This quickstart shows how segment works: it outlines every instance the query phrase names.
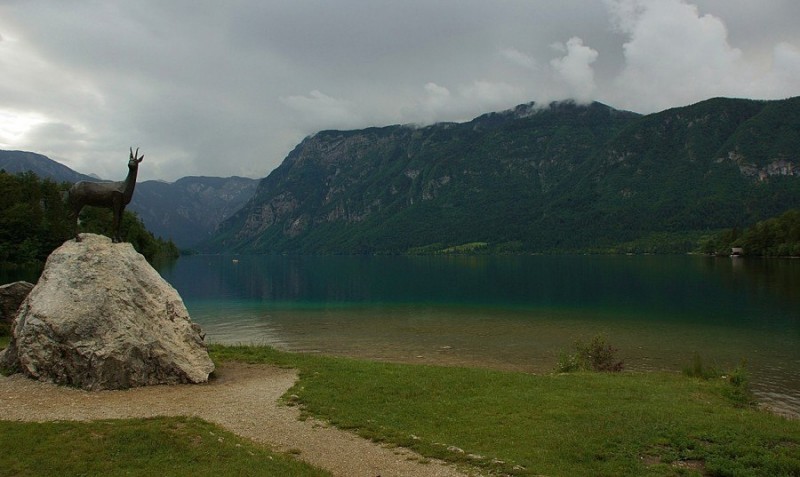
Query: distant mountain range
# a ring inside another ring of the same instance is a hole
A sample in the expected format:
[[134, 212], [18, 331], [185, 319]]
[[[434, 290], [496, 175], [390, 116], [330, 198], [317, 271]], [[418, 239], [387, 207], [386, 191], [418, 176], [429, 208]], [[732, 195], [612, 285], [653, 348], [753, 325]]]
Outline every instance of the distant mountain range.
[[172, 183], [157, 181], [144, 181], [137, 184], [134, 196], [129, 208], [138, 214], [145, 225], [154, 235], [172, 239], [181, 249], [192, 248], [210, 239], [221, 222], [240, 209], [253, 196], [259, 180], [233, 176], [227, 178], [190, 176], [182, 178]]
[[[258, 180], [239, 177], [220, 178], [214, 177], [184, 177], [173, 183], [157, 181], [144, 181], [137, 183], [133, 200], [127, 209], [137, 213], [145, 225], [154, 235], [173, 240], [181, 248], [190, 248], [210, 238], [220, 222], [238, 210], [255, 192]], [[0, 151], [0, 169], [10, 173], [33, 172], [38, 176], [58, 182], [97, 181], [97, 178], [79, 173], [42, 155], [23, 151]]]
[[396, 126], [349, 131], [322, 131], [303, 140], [270, 175], [260, 182], [254, 195], [241, 209], [220, 224], [208, 250], [267, 253], [389, 253], [430, 252], [462, 246], [500, 252], [601, 251], [631, 247], [643, 251], [679, 251], [693, 247], [699, 235], [723, 228], [748, 225], [800, 204], [800, 97], [775, 102], [718, 98], [645, 116], [599, 104], [579, 105], [569, 102], [546, 105], [526, 104], [509, 111], [487, 114], [465, 123], [442, 123], [426, 127]]
[[9, 173], [14, 174], [25, 172], [32, 172], [42, 178], [48, 178], [56, 182], [70, 182], [72, 183], [84, 180], [94, 181], [98, 179], [91, 176], [79, 173], [64, 165], [52, 160], [46, 156], [32, 152], [20, 151], [10, 151], [0, 150], [0, 170], [4, 170]]

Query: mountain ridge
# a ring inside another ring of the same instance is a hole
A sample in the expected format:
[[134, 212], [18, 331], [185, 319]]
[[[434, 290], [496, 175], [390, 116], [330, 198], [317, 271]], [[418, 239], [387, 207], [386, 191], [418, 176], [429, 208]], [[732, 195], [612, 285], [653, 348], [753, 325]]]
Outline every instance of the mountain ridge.
[[548, 252], [609, 247], [655, 234], [680, 234], [746, 225], [800, 204], [800, 139], [793, 136], [800, 127], [800, 97], [778, 101], [714, 98], [696, 104], [647, 115], [618, 110], [600, 103], [581, 105], [571, 102], [553, 103], [543, 107], [530, 103], [499, 113], [487, 113], [465, 123], [443, 123], [422, 127], [396, 125], [347, 131], [323, 130], [304, 139], [268, 177], [262, 179], [255, 194], [245, 206], [221, 224], [207, 250], [265, 253], [404, 253], [416, 249], [434, 249], [475, 242], [488, 243], [494, 251]]
[[76, 182], [84, 180], [91, 181], [97, 180], [95, 177], [77, 172], [66, 166], [43, 155], [32, 152], [13, 150], [0, 150], [0, 169], [12, 174], [27, 172], [35, 172], [39, 177], [51, 179], [56, 182]]

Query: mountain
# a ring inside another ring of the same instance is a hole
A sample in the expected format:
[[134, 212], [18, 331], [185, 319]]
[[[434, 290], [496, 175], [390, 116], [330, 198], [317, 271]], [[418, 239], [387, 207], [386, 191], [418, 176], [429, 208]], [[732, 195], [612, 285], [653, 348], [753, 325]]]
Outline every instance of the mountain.
[[800, 97], [775, 102], [718, 98], [645, 116], [594, 103], [584, 106], [568, 102], [545, 105], [526, 104], [505, 112], [487, 114], [465, 123], [443, 123], [426, 127], [392, 126], [351, 131], [324, 131], [304, 139], [269, 176], [262, 180], [250, 202], [221, 224], [208, 250], [277, 253], [397, 253], [438, 250], [463, 244], [484, 243], [492, 251], [546, 251], [604, 250], [657, 237], [683, 237], [754, 222], [800, 205]]
[[32, 172], [41, 178], [47, 178], [57, 182], [77, 182], [83, 180], [96, 180], [90, 176], [79, 173], [45, 156], [31, 152], [19, 151], [10, 151], [0, 150], [0, 170], [4, 170], [11, 174], [15, 174], [25, 172]]
[[240, 177], [219, 178], [215, 177], [189, 177], [182, 178], [173, 183], [157, 181], [144, 181], [137, 184], [133, 199], [128, 209], [137, 213], [147, 227], [154, 235], [172, 239], [181, 248], [189, 248], [211, 237], [219, 223], [233, 214], [253, 196], [259, 180]]
[[[188, 248], [211, 237], [218, 224], [239, 209], [255, 192], [258, 180], [239, 177], [222, 178], [212, 177], [184, 177], [173, 183], [157, 181], [145, 181], [137, 183], [133, 199], [127, 209], [137, 213], [149, 231], [165, 239], [171, 239], [181, 248]], [[0, 151], [0, 168], [10, 173], [31, 172], [42, 178], [50, 179], [56, 182], [98, 181], [98, 178], [81, 174], [43, 155], [20, 151]]]

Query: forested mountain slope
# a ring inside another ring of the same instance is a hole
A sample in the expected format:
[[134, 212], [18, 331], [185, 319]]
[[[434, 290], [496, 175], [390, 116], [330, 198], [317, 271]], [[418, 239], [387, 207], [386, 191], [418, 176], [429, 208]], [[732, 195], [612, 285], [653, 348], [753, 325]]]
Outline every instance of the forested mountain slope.
[[543, 252], [600, 249], [661, 234], [677, 236], [749, 224], [800, 205], [800, 97], [775, 102], [718, 98], [645, 116], [616, 110], [601, 104], [555, 103], [543, 108], [525, 104], [509, 111], [484, 115], [466, 123], [446, 123], [425, 127], [393, 126], [352, 131], [323, 131], [302, 141], [275, 171], [261, 181], [255, 195], [239, 212], [221, 224], [210, 250], [282, 253], [403, 253], [415, 250], [429, 250], [473, 242], [486, 242], [490, 250]]

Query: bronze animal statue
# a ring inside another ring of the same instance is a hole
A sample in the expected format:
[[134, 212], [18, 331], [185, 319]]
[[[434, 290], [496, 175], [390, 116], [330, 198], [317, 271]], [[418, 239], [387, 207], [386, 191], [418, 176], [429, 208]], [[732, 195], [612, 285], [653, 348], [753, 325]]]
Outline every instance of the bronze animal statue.
[[109, 208], [113, 211], [113, 243], [122, 242], [119, 233], [121, 219], [125, 208], [131, 201], [136, 183], [139, 162], [140, 164], [145, 156], [138, 157], [138, 147], [135, 154], [131, 147], [128, 165], [129, 172], [125, 180], [118, 182], [101, 182], [81, 181], [76, 183], [69, 189], [67, 201], [70, 212], [75, 221], [75, 240], [80, 243], [80, 237], [78, 233], [78, 217], [84, 206], [91, 206]]

